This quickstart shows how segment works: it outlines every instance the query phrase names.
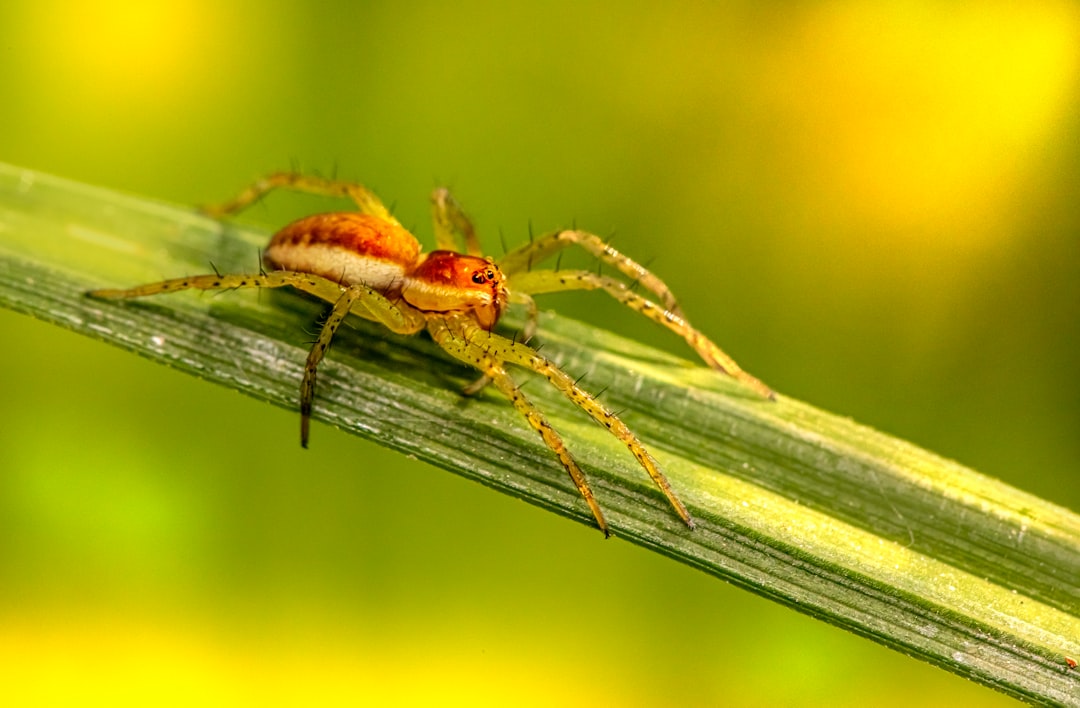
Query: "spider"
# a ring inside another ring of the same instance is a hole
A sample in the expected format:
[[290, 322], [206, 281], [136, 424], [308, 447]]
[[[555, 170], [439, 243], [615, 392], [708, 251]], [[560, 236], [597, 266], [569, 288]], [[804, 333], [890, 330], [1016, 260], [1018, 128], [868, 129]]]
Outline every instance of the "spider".
[[[602, 290], [625, 305], [681, 336], [709, 366], [741, 381], [767, 399], [775, 397], [770, 389], [745, 371], [686, 320], [667, 285], [641, 265], [622, 254], [595, 235], [577, 230], [563, 230], [535, 239], [497, 260], [483, 256], [471, 221], [446, 189], [436, 189], [431, 198], [438, 250], [423, 254], [418, 240], [401, 225], [374, 194], [360, 184], [281, 171], [254, 182], [231, 201], [204, 210], [217, 218], [236, 214], [278, 188], [354, 201], [359, 211], [323, 213], [302, 218], [277, 231], [262, 254], [266, 270], [247, 275], [209, 274], [170, 279], [125, 289], [91, 290], [91, 297], [113, 299], [134, 298], [191, 289], [204, 290], [293, 287], [333, 305], [307, 358], [300, 390], [301, 444], [307, 448], [317, 369], [343, 319], [350, 313], [380, 323], [395, 333], [412, 335], [426, 329], [435, 342], [453, 357], [479, 370], [483, 375], [463, 390], [473, 395], [491, 383], [506, 396], [557, 457], [586, 502], [604, 537], [611, 535], [606, 519], [582, 470], [546, 417], [522, 392], [506, 368], [512, 365], [535, 371], [628, 447], [687, 527], [694, 529], [694, 521], [653, 457], [622, 420], [562, 370], [527, 344], [536, 331], [538, 311], [532, 295], [572, 290]], [[534, 264], [570, 246], [578, 246], [626, 276], [631, 282], [585, 270], [533, 269]], [[492, 331], [510, 303], [525, 305], [527, 316], [521, 340], [504, 337]], [[651, 292], [655, 301], [635, 293], [634, 284]]]

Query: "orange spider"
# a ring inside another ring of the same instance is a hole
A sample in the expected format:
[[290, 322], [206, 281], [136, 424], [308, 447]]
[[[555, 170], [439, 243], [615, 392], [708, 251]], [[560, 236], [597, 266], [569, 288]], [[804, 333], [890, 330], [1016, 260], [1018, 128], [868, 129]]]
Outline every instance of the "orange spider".
[[[506, 370], [509, 363], [538, 373], [626, 445], [689, 528], [695, 524], [651, 454], [619, 418], [576, 384], [575, 380], [524, 343], [502, 337], [492, 331], [510, 302], [527, 306], [524, 341], [528, 341], [536, 330], [537, 310], [532, 295], [567, 290], [604, 290], [618, 301], [682, 336], [708, 365], [743, 382], [768, 399], [773, 391], [744, 371], [705, 336], [688, 324], [668, 287], [653, 274], [594, 235], [576, 230], [561, 230], [530, 242], [496, 261], [482, 256], [471, 222], [444, 188], [433, 192], [434, 224], [439, 250], [424, 254], [416, 238], [401, 226], [372, 192], [357, 184], [282, 171], [255, 182], [231, 201], [206, 211], [218, 218], [239, 212], [276, 188], [352, 199], [360, 211], [318, 214], [297, 220], [275, 233], [263, 255], [269, 272], [245, 275], [208, 274], [167, 280], [126, 289], [101, 289], [88, 294], [101, 298], [133, 298], [190, 289], [219, 290], [292, 286], [333, 305], [307, 358], [300, 394], [302, 446], [307, 446], [317, 368], [342, 320], [350, 313], [380, 323], [398, 334], [415, 334], [425, 329], [448, 354], [482, 371], [482, 376], [464, 390], [471, 395], [490, 383], [505, 395], [540, 435], [566, 469], [606, 537], [609, 526], [582, 471], [544, 415], [527, 399]], [[584, 270], [533, 270], [534, 263], [575, 244], [652, 292], [658, 303], [639, 295], [624, 281]], [[463, 240], [466, 253], [456, 252]]]

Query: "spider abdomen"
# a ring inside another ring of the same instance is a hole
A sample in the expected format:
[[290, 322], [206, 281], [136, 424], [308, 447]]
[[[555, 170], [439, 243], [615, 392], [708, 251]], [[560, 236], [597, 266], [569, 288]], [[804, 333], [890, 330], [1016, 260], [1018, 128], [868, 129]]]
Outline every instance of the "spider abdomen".
[[313, 273], [344, 285], [361, 284], [383, 291], [398, 287], [403, 276], [412, 269], [420, 254], [420, 245], [414, 236], [399, 225], [371, 215], [343, 212], [314, 215], [293, 222], [274, 234], [264, 254], [265, 265], [275, 269]]

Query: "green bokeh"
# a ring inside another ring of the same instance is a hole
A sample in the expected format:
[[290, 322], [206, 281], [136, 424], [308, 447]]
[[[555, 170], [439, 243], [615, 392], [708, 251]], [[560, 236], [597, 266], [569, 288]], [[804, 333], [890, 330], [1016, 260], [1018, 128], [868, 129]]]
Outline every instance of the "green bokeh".
[[[259, 173], [298, 163], [367, 182], [430, 244], [426, 194], [447, 183], [475, 217], [489, 249], [570, 222], [607, 235], [667, 280], [696, 324], [777, 390], [881, 428], [1071, 508], [1080, 508], [1080, 208], [1079, 14], [1068, 6], [1044, 2], [1026, 14], [943, 4], [804, 4], [796, 11], [757, 4], [540, 3], [534, 4], [188, 3], [174, 7], [119, 3], [8, 3], [0, 12], [0, 160], [182, 204], [226, 198]], [[136, 686], [185, 698], [392, 697], [407, 701], [657, 704], [995, 704], [1002, 697], [658, 557], [325, 427], [316, 425], [310, 451], [295, 445], [297, 417], [11, 313], [0, 312], [4, 405], [0, 411], [0, 665], [19, 667], [2, 681], [33, 694], [47, 675], [102, 696], [131, 697]], [[547, 305], [679, 351], [678, 344], [604, 300], [577, 295], [552, 298]], [[270, 226], [316, 204], [283, 198], [249, 216]]]

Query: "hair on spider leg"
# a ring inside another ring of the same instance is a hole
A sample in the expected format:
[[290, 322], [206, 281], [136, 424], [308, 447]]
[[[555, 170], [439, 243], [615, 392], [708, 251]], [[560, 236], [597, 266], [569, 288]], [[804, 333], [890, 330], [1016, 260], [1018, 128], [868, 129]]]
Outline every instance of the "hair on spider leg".
[[214, 290], [201, 291], [204, 292], [210, 292], [212, 297], [216, 298], [222, 295], [227, 293], [231, 293], [239, 289], [239, 286], [233, 286]]
[[512, 332], [512, 340], [514, 344], [520, 344], [526, 346], [530, 346], [530, 342], [536, 337], [535, 333], [528, 337], [524, 337], [525, 332], [524, 329], [517, 329]]
[[[631, 281], [627, 285], [628, 290], [632, 292], [636, 292], [644, 273], [639, 272], [637, 276]], [[643, 269], [647, 271], [650, 270], [650, 266], [655, 260], [655, 256], [652, 256], [641, 264]]]
[[534, 235], [531, 217], [527, 222], [527, 226], [530, 248], [528, 255], [526, 266], [526, 271], [531, 272], [532, 270], [534, 253], [531, 248], [534, 244]]
[[310, 331], [305, 327], [302, 331], [306, 335], [312, 338], [303, 340], [301, 343], [309, 347], [314, 345], [318, 340], [318, 335]]
[[332, 306], [327, 306], [323, 311], [315, 320], [312, 324], [318, 327], [318, 331], [311, 331], [306, 324], [301, 327], [302, 332], [313, 339], [309, 340], [305, 340], [307, 344], [312, 345], [317, 341], [323, 326], [329, 317], [332, 310]]

